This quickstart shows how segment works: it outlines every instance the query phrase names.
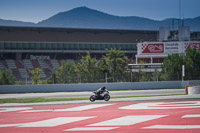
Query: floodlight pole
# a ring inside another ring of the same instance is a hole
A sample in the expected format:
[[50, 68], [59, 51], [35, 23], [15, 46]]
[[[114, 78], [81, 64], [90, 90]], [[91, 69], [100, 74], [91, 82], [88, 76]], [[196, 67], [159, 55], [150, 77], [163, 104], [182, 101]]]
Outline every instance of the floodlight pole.
[[105, 73], [106, 75], [105, 74], [106, 78], [105, 76], [106, 79], [106, 84], [107, 82], [107, 72]]
[[28, 76], [26, 74], [26, 86], [27, 84], [27, 80]]
[[132, 68], [131, 70], [131, 83], [132, 81]]
[[185, 67], [186, 66], [182, 65], [182, 81], [184, 81], [185, 71]]
[[156, 73], [157, 81], [158, 83], [158, 70], [156, 68]]

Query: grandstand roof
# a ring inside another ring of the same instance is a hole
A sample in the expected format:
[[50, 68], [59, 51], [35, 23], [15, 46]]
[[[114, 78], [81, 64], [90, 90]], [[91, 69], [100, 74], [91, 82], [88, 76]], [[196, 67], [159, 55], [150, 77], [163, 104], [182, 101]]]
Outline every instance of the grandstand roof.
[[4, 26], [0, 26], [0, 41], [18, 41], [39, 42], [82, 42], [113, 43], [136, 43], [142, 41], [157, 41], [158, 31], [154, 31], [134, 30], [119, 30], [99, 29], [86, 29], [66, 28], [58, 28], [38, 27], [22, 27]]

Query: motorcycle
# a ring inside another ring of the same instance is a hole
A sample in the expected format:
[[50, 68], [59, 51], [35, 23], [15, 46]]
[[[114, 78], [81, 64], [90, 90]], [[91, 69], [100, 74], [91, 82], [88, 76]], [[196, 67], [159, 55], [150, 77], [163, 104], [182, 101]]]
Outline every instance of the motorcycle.
[[106, 91], [100, 94], [99, 95], [96, 91], [92, 92], [95, 94], [91, 96], [90, 97], [90, 101], [93, 102], [96, 100], [102, 100], [109, 101], [110, 99], [109, 91]]

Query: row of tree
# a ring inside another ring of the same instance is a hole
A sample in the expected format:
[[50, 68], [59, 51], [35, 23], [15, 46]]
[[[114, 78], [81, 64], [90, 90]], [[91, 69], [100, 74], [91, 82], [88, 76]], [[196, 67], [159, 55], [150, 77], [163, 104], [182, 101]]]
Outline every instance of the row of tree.
[[185, 75], [184, 79], [187, 80], [199, 80], [200, 78], [200, 51], [199, 51], [195, 49], [189, 49], [186, 54], [176, 54], [168, 55], [168, 56], [164, 61], [162, 65], [162, 71], [160, 75], [161, 75], [161, 80], [181, 80], [182, 76], [182, 65], [186, 66], [185, 67]]
[[[112, 49], [107, 52], [108, 53], [99, 60], [96, 60], [96, 58], [91, 58], [89, 53], [81, 58], [81, 59], [77, 64], [73, 64], [68, 62], [63, 62], [61, 66], [55, 72], [50, 79], [48, 83], [75, 83], [80, 82], [84, 83], [91, 82], [129, 82], [152, 81], [159, 81], [178, 80], [182, 80], [182, 65], [186, 66], [185, 67], [185, 73], [184, 80], [200, 80], [200, 51], [193, 49], [189, 49], [186, 54], [173, 54], [169, 55], [164, 61], [162, 65], [162, 70], [160, 73], [157, 69], [152, 73], [148, 73], [141, 70], [143, 69], [139, 69], [139, 72], [132, 72], [128, 65], [125, 55], [121, 50]], [[142, 64], [143, 62], [139, 62]]]
[[[162, 72], [158, 72], [156, 69], [153, 73], [149, 73], [139, 70], [139, 72], [132, 72], [128, 65], [128, 61], [125, 57], [125, 53], [120, 50], [115, 49], [107, 50], [107, 54], [102, 57], [102, 58], [98, 60], [90, 55], [90, 53], [87, 53], [86, 56], [82, 56], [80, 60], [75, 64], [71, 62], [62, 62], [60, 67], [57, 68], [47, 80], [41, 80], [41, 74], [42, 68], [37, 68], [29, 71], [31, 74], [32, 84], [44, 84], [49, 83], [47, 84], [72, 83], [80, 83], [115, 82], [128, 82], [151, 81], [155, 81], [160, 80], [158, 81], [171, 80], [181, 80], [182, 76], [182, 65], [186, 66], [185, 67], [185, 75], [184, 80], [200, 80], [200, 51], [193, 49], [189, 49], [186, 54], [173, 54], [169, 55], [164, 61], [162, 65]], [[0, 85], [5, 84], [14, 84], [15, 80], [13, 76], [10, 71], [4, 70], [0, 70]]]
[[108, 53], [99, 60], [96, 59], [91, 57], [90, 53], [86, 53], [88, 54], [86, 56], [82, 56], [79, 62], [75, 64], [74, 64], [70, 62], [62, 62], [60, 67], [56, 69], [54, 73], [51, 76], [48, 81], [48, 83], [86, 83], [91, 82], [89, 83], [100, 82], [115, 82], [126, 81], [126, 77], [127, 61], [125, 58], [125, 53], [120, 50], [112, 49], [106, 52]]

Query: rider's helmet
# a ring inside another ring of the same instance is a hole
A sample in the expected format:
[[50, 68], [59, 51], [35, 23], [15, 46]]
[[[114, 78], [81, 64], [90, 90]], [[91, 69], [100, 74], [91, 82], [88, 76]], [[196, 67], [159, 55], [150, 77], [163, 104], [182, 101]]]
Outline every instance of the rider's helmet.
[[105, 90], [107, 88], [104, 86], [100, 88], [102, 89], [100, 90]]

